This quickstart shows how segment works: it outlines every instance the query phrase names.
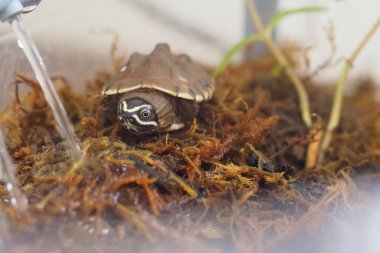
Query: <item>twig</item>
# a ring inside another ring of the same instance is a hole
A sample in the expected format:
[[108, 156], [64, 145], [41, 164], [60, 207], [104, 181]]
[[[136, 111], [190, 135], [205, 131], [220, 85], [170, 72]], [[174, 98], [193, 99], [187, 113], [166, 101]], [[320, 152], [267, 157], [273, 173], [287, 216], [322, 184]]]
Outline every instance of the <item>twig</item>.
[[252, 0], [246, 0], [247, 7], [251, 18], [253, 23], [262, 37], [267, 46], [279, 64], [285, 71], [285, 72], [295, 88], [300, 101], [300, 109], [303, 120], [307, 127], [312, 127], [312, 121], [311, 117], [309, 101], [307, 93], [301, 81], [292, 69], [287, 59], [282, 53], [276, 46], [267, 33], [258, 14], [257, 9], [255, 5]]
[[312, 172], [312, 171], [315, 167], [318, 161], [319, 154], [321, 143], [322, 138], [324, 133], [323, 128], [323, 123], [321, 118], [317, 117], [317, 120], [309, 132], [309, 139], [311, 139], [311, 141], [308, 146], [307, 149], [306, 159], [305, 166], [305, 172], [308, 173]]
[[319, 157], [320, 161], [323, 157], [324, 153], [329, 146], [332, 138], [333, 132], [339, 124], [340, 119], [345, 87], [346, 81], [350, 70], [353, 66], [354, 61], [370, 39], [375, 33], [380, 26], [380, 16], [375, 23], [349, 58], [346, 61], [342, 70], [337, 84], [335, 93], [334, 100], [330, 116], [325, 135], [324, 135], [321, 146]]
[[323, 71], [329, 68], [337, 66], [339, 64], [345, 60], [341, 57], [337, 57], [337, 48], [335, 36], [335, 28], [331, 20], [330, 20], [327, 27], [325, 29], [325, 33], [330, 49], [330, 53], [328, 57], [311, 71], [303, 80], [304, 82], [308, 82]]

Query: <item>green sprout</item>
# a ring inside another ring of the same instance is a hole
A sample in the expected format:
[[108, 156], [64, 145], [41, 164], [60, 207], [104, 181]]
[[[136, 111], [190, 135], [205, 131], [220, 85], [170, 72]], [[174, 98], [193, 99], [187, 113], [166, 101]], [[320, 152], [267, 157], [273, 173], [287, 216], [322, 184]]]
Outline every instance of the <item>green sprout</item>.
[[[277, 12], [271, 19], [267, 24], [265, 29], [268, 35], [271, 35], [275, 27], [285, 18], [292, 15], [297, 14], [314, 13], [319, 12], [323, 12], [327, 10], [326, 8], [317, 6], [312, 6], [308, 7], [304, 7], [286, 10], [282, 10]], [[219, 75], [230, 63], [233, 57], [241, 50], [249, 45], [258, 41], [263, 41], [263, 38], [261, 34], [253, 34], [247, 37], [246, 37], [237, 43], [227, 52], [219, 65], [215, 69], [213, 73], [215, 77]]]

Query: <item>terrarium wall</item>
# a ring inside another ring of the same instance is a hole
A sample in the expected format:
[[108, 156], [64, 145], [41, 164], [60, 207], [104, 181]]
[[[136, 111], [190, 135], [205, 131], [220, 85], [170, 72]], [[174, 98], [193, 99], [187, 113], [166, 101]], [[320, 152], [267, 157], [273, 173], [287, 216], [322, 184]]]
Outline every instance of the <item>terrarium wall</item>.
[[[151, 51], [157, 42], [168, 42], [174, 52], [185, 52], [204, 64], [216, 65], [227, 51], [246, 34], [251, 23], [245, 11], [244, 1], [229, 0], [209, 1], [198, 0], [178, 2], [174, 0], [155, 1], [151, 0], [83, 0], [73, 1], [59, 0], [49, 1], [43, 0], [36, 10], [24, 16], [27, 28], [35, 40], [46, 62], [51, 75], [63, 75], [78, 87], [83, 86], [84, 81], [97, 70], [113, 68], [110, 54], [111, 42], [118, 36], [119, 55], [127, 56], [131, 52], [138, 51], [146, 53]], [[306, 1], [263, 1], [257, 1], [262, 17], [267, 18], [274, 12], [267, 8], [277, 5], [277, 9], [284, 9], [312, 5], [326, 6], [329, 11], [318, 14], [293, 16], [281, 23], [277, 30], [277, 40], [281, 42], [286, 41], [294, 41], [312, 49], [309, 54], [311, 67], [318, 65], [330, 54], [330, 48], [325, 35], [326, 28], [331, 21], [335, 28], [336, 42], [339, 54], [343, 57], [349, 54], [376, 18], [380, 7], [380, 2], [371, 0], [351, 1], [310, 0]], [[15, 37], [9, 24], [0, 24], [0, 84], [13, 82], [15, 70], [31, 73], [30, 69], [23, 54], [15, 42]], [[368, 75], [380, 79], [380, 72], [375, 69], [380, 65], [379, 36], [376, 36], [368, 45], [357, 61], [351, 76]], [[332, 80], [338, 75], [339, 67], [320, 74], [318, 78]]]

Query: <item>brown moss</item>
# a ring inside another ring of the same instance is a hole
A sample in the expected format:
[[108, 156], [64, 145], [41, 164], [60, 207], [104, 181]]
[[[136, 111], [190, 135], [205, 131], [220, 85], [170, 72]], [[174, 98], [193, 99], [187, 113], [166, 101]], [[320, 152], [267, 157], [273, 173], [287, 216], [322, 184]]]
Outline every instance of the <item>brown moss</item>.
[[[39, 252], [53, 247], [73, 252], [88, 252], [96, 248], [102, 252], [121, 252], [127, 248], [136, 251], [146, 251], [152, 244], [157, 251], [173, 248], [187, 247], [194, 250], [207, 246], [219, 251], [265, 251], [288, 239], [301, 235], [309, 227], [317, 228], [332, 208], [344, 211], [359, 210], [363, 202], [351, 202], [360, 193], [350, 177], [358, 175], [367, 182], [369, 173], [379, 178], [380, 142], [380, 106], [374, 97], [373, 86], [367, 82], [345, 100], [342, 123], [324, 162], [302, 179], [298, 177], [305, 164], [305, 150], [312, 137], [304, 127], [299, 115], [297, 100], [288, 81], [284, 78], [272, 79], [269, 74], [273, 64], [271, 59], [263, 59], [227, 69], [217, 80], [216, 94], [211, 102], [202, 105], [199, 116], [190, 129], [174, 133], [143, 137], [131, 136], [105, 117], [106, 102], [98, 95], [108, 73], [100, 74], [88, 83], [86, 92], [80, 93], [73, 90], [68, 82], [62, 77], [53, 80], [83, 144], [83, 161], [72, 163], [56, 130], [54, 120], [36, 82], [18, 73], [18, 85], [30, 85], [30, 92], [22, 97], [16, 95], [13, 105], [2, 113], [2, 121], [6, 128], [7, 144], [16, 163], [21, 188], [29, 200], [28, 218], [20, 218], [20, 214], [4, 201], [1, 206], [11, 225], [9, 232], [1, 232], [8, 241], [9, 252]], [[309, 89], [312, 93], [312, 107], [324, 117], [328, 107], [321, 108], [320, 102], [331, 96], [324, 87], [310, 85]], [[1, 187], [2, 200], [7, 198], [7, 191]]]

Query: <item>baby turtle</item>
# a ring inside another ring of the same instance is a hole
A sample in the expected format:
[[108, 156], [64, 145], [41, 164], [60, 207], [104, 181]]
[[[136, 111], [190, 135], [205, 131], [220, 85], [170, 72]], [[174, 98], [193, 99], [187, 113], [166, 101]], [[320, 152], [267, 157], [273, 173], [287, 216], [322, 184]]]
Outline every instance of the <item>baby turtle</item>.
[[199, 103], [211, 99], [215, 86], [213, 78], [199, 66], [193, 63], [189, 56], [184, 54], [176, 55], [172, 54], [167, 44], [157, 44], [154, 50], [148, 55], [136, 53], [132, 54], [128, 62], [122, 67], [118, 73], [113, 76], [105, 86], [102, 93], [111, 101], [117, 101], [112, 105], [117, 108], [117, 117], [123, 127], [127, 129], [134, 134], [146, 134], [179, 130], [185, 126], [189, 126], [198, 112], [199, 108]]

